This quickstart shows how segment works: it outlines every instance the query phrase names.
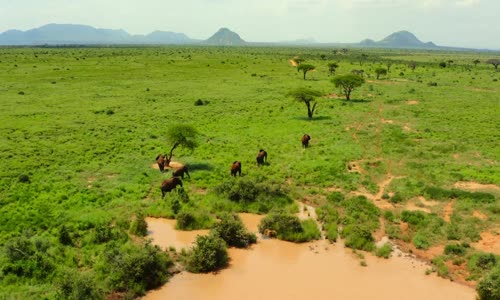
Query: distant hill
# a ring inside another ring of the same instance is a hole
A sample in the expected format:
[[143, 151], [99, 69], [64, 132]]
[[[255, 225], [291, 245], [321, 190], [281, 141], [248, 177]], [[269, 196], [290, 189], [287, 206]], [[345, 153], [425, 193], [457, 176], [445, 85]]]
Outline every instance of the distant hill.
[[439, 48], [435, 44], [431, 42], [425, 43], [421, 41], [413, 34], [407, 31], [398, 31], [400, 32], [395, 32], [380, 41], [375, 41], [370, 39], [366, 39], [360, 42], [359, 45], [365, 47], [395, 48], [402, 48], [425, 49], [434, 49]]
[[131, 35], [124, 30], [100, 29], [85, 25], [65, 24], [49, 24], [41, 27], [25, 31], [14, 30], [10, 30], [0, 34], [0, 45], [41, 45], [46, 44], [50, 45], [73, 44], [187, 44], [196, 42], [182, 33], [156, 31], [147, 35]]
[[217, 31], [217, 32], [204, 42], [205, 44], [212, 45], [230, 46], [237, 45], [245, 45], [246, 43], [238, 34], [226, 28], [222, 28]]

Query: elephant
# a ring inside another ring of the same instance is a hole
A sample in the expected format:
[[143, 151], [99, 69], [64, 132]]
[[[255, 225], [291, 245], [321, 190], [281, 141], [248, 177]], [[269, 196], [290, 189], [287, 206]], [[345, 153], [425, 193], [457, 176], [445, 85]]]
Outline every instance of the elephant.
[[231, 167], [231, 176], [236, 176], [237, 172], [241, 177], [241, 162], [239, 161], [234, 161]]
[[307, 148], [309, 143], [309, 141], [311, 138], [308, 134], [304, 134], [302, 138], [301, 139], [302, 144], [303, 148]]
[[184, 174], [186, 174], [190, 179], [190, 177], [187, 166], [183, 166], [178, 168], [173, 171], [173, 175], [174, 177], [178, 177], [180, 176], [183, 180], [184, 178]]
[[158, 165], [160, 170], [163, 174], [165, 166], [166, 159], [165, 161], [165, 156], [161, 154], [160, 154], [156, 157], [156, 161]]
[[256, 159], [257, 161], [257, 165], [263, 165], [266, 161], [267, 163], [267, 152], [265, 150], [261, 149], [260, 149], [258, 154], [257, 155]]
[[181, 179], [178, 177], [172, 177], [172, 178], [164, 180], [162, 183], [160, 188], [162, 192], [162, 199], [165, 195], [165, 193], [167, 193], [176, 188], [177, 185], [183, 186]]

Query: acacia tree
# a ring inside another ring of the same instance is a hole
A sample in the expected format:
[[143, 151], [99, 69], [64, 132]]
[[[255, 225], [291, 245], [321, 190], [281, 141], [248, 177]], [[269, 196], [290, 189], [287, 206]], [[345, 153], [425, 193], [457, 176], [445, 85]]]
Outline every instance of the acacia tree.
[[322, 94], [321, 92], [307, 88], [298, 88], [289, 92], [287, 95], [293, 97], [296, 101], [301, 102], [302, 102], [306, 105], [308, 114], [308, 118], [311, 119], [313, 118], [313, 115], [317, 106], [317, 103], [315, 98], [321, 96]]
[[476, 65], [480, 63], [480, 60], [479, 59], [475, 59], [473, 62], [475, 67], [476, 66], [478, 66]]
[[333, 63], [328, 63], [328, 68], [330, 75], [334, 75], [339, 65], [335, 62], [331, 62]]
[[499, 64], [500, 66], [500, 59], [489, 59], [485, 62], [488, 64], [492, 64], [495, 68], [497, 71], [498, 69]]
[[376, 75], [376, 79], [378, 80], [380, 76], [381, 75], [385, 75], [383, 76], [387, 75], [387, 70], [383, 68], [377, 68], [375, 71]]
[[167, 132], [167, 137], [168, 143], [173, 146], [167, 155], [166, 160], [166, 166], [169, 166], [169, 164], [173, 155], [173, 151], [178, 147], [181, 146], [186, 148], [192, 150], [197, 146], [196, 139], [198, 133], [195, 128], [189, 125], [179, 124], [180, 125], [175, 125], [169, 128]]
[[345, 75], [337, 76], [331, 79], [332, 82], [335, 86], [340, 88], [343, 90], [346, 97], [346, 100], [350, 100], [350, 95], [353, 90], [357, 87], [359, 87], [366, 81], [361, 77], [356, 75], [350, 74]]
[[386, 63], [387, 68], [387, 72], [390, 72], [390, 69], [392, 65], [392, 62], [388, 61]]
[[306, 77], [306, 74], [307, 72], [315, 69], [315, 66], [314, 66], [310, 64], [301, 64], [297, 67], [297, 71], [299, 72], [302, 71], [303, 73], [303, 78], [305, 81]]

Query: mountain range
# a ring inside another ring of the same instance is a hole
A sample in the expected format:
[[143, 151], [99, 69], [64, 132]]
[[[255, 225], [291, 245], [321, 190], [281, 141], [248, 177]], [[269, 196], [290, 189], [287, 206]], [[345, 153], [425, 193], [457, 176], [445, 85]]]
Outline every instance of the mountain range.
[[236, 33], [226, 28], [222, 28], [206, 40], [199, 40], [193, 39], [182, 33], [166, 31], [155, 31], [146, 35], [132, 35], [121, 29], [117, 30], [109, 29], [98, 29], [87, 25], [67, 24], [48, 24], [43, 26], [25, 31], [15, 30], [9, 30], [0, 34], [0, 45], [18, 46], [23, 45], [31, 46], [36, 45], [137, 45], [141, 44], [148, 45], [186, 45], [193, 44], [208, 45], [231, 46], [258, 45], [279, 45], [324, 46], [339, 46], [362, 47], [422, 49], [450, 49], [452, 48], [438, 46], [431, 42], [424, 43], [411, 33], [407, 31], [402, 31], [396, 32], [379, 41], [375, 41], [367, 38], [359, 43], [344, 44], [340, 43], [317, 43], [313, 40], [301, 40], [285, 42], [269, 43], [264, 43], [246, 42]]

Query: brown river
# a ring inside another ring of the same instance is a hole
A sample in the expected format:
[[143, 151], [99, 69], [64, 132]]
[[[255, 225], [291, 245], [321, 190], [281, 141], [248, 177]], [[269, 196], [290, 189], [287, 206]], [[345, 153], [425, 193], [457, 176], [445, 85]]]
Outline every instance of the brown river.
[[[325, 240], [302, 244], [296, 244], [273, 239], [259, 239], [257, 244], [248, 249], [228, 249], [231, 260], [229, 267], [215, 274], [192, 274], [185, 271], [174, 276], [170, 281], [160, 288], [149, 292], [143, 299], [154, 300], [161, 299], [192, 300], [233, 300], [238, 299], [259, 300], [276, 299], [298, 300], [347, 299], [442, 300], [475, 300], [475, 290], [438, 277], [434, 274], [425, 275], [425, 271], [429, 266], [405, 255], [393, 255], [388, 259], [379, 258], [364, 252], [364, 259], [367, 264], [366, 268], [360, 265], [360, 259], [355, 257], [350, 249], [345, 249], [341, 241], [333, 245]], [[158, 245], [163, 249], [172, 246], [177, 248], [190, 247], [197, 234], [207, 234], [206, 230], [186, 232], [174, 230], [175, 220], [147, 218], [150, 234], [154, 244]], [[247, 214], [239, 214], [250, 231], [257, 232], [257, 226], [262, 216]]]

